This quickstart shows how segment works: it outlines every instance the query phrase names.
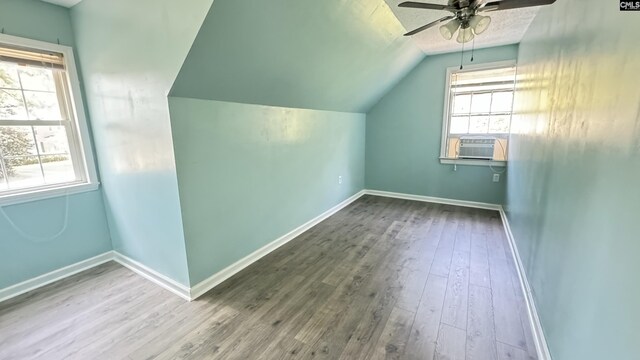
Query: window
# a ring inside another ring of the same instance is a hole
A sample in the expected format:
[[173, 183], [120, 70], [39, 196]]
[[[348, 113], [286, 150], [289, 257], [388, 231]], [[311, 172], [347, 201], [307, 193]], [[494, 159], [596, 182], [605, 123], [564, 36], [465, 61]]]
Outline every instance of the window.
[[445, 101], [445, 110], [441, 157], [441, 163], [458, 163], [476, 165], [504, 165], [507, 159], [507, 150], [510, 127], [516, 70], [515, 62], [508, 62], [475, 66], [463, 70], [451, 69], [447, 72], [447, 91], [448, 95]]
[[86, 127], [72, 53], [68, 47], [2, 35], [0, 39], [0, 204], [34, 198], [45, 197], [97, 188], [93, 163], [87, 160], [87, 155], [91, 156]]

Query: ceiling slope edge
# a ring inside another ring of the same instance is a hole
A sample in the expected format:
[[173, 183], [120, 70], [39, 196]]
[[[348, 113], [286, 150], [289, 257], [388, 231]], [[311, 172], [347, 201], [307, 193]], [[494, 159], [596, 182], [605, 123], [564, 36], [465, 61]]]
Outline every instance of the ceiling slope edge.
[[320, 2], [309, 0], [290, 1], [284, 0], [215, 0], [171, 89], [169, 96], [250, 104], [331, 111], [364, 113], [424, 58], [424, 54], [411, 39], [403, 36], [405, 30], [384, 0], [328, 0]]

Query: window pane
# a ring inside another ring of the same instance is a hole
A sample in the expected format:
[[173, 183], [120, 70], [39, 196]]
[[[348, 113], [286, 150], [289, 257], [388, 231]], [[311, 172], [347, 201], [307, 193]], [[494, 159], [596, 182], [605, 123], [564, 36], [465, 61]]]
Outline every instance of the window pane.
[[506, 115], [501, 115], [499, 116], [491, 116], [489, 128], [489, 133], [509, 133], [510, 116]]
[[21, 91], [15, 90], [0, 89], [0, 120], [26, 120], [27, 116]]
[[9, 188], [12, 189], [44, 185], [44, 180], [39, 161], [37, 156], [28, 156], [26, 157], [21, 157], [9, 159], [5, 159], [5, 164], [8, 170], [8, 176]]
[[57, 95], [54, 93], [42, 92], [26, 91], [24, 92], [30, 119], [35, 120], [62, 120]]
[[455, 95], [454, 98], [453, 110], [453, 114], [469, 114], [470, 111], [471, 95]]
[[470, 118], [469, 131], [470, 134], [483, 134], [487, 133], [489, 124], [489, 117], [487, 116], [471, 116]]
[[33, 136], [32, 129], [30, 126], [16, 126], [12, 127], [8, 126], [0, 126], [0, 150], [4, 158], [8, 158], [13, 157], [29, 155], [37, 155], [37, 153]]
[[0, 87], [5, 88], [20, 88], [20, 85], [17, 74], [17, 66], [9, 63], [0, 62]]
[[69, 149], [66, 131], [64, 126], [36, 126], [34, 129], [38, 148], [41, 155], [65, 155], [69, 154]]
[[450, 134], [465, 134], [468, 132], [469, 122], [469, 117], [467, 116], [462, 117], [460, 116], [455, 116], [451, 118], [450, 130]]
[[18, 70], [20, 75], [20, 79], [22, 84], [22, 88], [26, 90], [31, 90], [50, 91], [52, 92], [56, 90], [55, 85], [53, 78], [53, 74], [52, 70], [44, 68], [26, 67], [19, 67]]
[[41, 157], [45, 179], [47, 184], [51, 184], [68, 182], [76, 180], [76, 178], [72, 162], [69, 155], [49, 155]]
[[[43, 185], [44, 181], [39, 162], [31, 126], [15, 126], [17, 127], [2, 126], [0, 129], [0, 150], [3, 156], [8, 177], [9, 185], [9, 189], [12, 189]], [[2, 174], [2, 180], [4, 180], [4, 174]]]
[[471, 113], [489, 113], [491, 105], [491, 93], [485, 93], [481, 94], [473, 94], [472, 98]]
[[511, 112], [512, 110], [513, 92], [497, 92], [493, 94], [493, 98], [491, 106], [491, 113], [500, 112]]

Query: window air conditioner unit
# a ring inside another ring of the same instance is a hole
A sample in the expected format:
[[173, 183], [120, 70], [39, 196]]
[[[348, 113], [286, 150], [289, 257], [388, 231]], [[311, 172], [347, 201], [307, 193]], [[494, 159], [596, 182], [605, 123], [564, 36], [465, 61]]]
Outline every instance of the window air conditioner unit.
[[494, 160], [494, 151], [496, 139], [492, 137], [460, 137], [460, 144], [458, 159]]

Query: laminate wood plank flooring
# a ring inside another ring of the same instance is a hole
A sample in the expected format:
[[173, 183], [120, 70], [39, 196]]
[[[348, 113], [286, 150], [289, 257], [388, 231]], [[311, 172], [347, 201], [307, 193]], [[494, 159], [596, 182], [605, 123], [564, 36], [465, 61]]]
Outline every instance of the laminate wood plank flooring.
[[371, 196], [365, 196], [232, 277], [195, 301], [189, 303], [115, 263], [107, 263], [7, 301], [0, 303], [0, 359], [361, 359], [453, 359], [468, 360], [537, 359], [523, 296], [499, 214], [493, 211]]

